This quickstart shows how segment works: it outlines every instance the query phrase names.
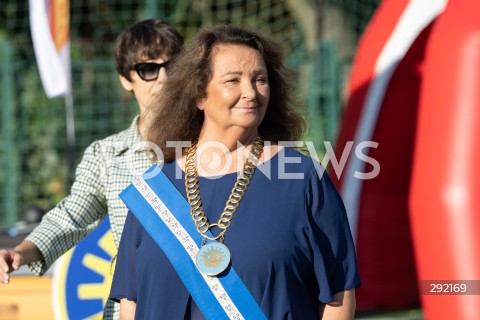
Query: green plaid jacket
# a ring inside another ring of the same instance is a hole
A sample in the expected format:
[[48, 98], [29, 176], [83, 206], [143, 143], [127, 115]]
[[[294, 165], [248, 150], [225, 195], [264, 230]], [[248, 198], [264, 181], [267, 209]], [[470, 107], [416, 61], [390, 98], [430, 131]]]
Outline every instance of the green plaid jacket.
[[[129, 185], [134, 177], [140, 175], [152, 165], [151, 154], [147, 149], [141, 147], [137, 127], [137, 116], [128, 129], [104, 139], [93, 142], [85, 151], [82, 160], [76, 169], [75, 180], [71, 189], [71, 193], [44, 216], [41, 223], [25, 240], [34, 243], [43, 254], [44, 260], [32, 263], [28, 266], [35, 275], [43, 275], [57, 259], [79, 242], [99, 225], [108, 212], [115, 244], [118, 248], [124, 224], [128, 210], [118, 196], [121, 191]], [[118, 304], [108, 300], [104, 313], [104, 319], [119, 319]]]

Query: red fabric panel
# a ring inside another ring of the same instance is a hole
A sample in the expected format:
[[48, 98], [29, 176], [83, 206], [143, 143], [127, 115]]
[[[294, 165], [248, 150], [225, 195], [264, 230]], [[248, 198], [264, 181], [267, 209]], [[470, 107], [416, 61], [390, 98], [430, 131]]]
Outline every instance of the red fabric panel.
[[369, 155], [381, 164], [381, 172], [376, 178], [364, 181], [360, 201], [358, 224], [357, 251], [360, 273], [364, 285], [357, 293], [357, 309], [396, 309], [417, 306], [419, 302], [408, 209], [408, 198], [413, 157], [413, 153], [422, 69], [425, 47], [432, 27], [428, 27], [420, 34], [398, 66], [388, 86], [372, 140], [379, 143], [378, 148], [369, 150]]
[[[372, 140], [379, 143], [378, 149], [370, 148], [368, 155], [378, 161], [381, 166], [380, 175], [372, 180], [364, 180], [360, 197], [357, 240], [357, 254], [362, 286], [357, 292], [357, 309], [362, 311], [380, 309], [398, 309], [419, 305], [415, 266], [409, 221], [408, 200], [416, 123], [419, 100], [419, 91], [425, 47], [431, 27], [423, 31], [400, 62], [388, 85], [373, 135]], [[361, 113], [364, 107], [367, 92], [374, 76], [374, 68], [379, 56], [409, 1], [405, 0], [401, 1], [392, 0], [382, 2], [369, 25], [359, 44], [350, 79], [348, 102], [343, 118], [336, 145], [336, 155], [340, 156], [347, 141], [354, 140]], [[338, 181], [335, 174], [330, 175], [340, 189], [343, 179]], [[372, 169], [368, 164], [365, 173]]]
[[[480, 2], [476, 0], [451, 0], [432, 31], [426, 53], [425, 74], [422, 86], [417, 137], [416, 142], [410, 204], [411, 208], [411, 219], [419, 278], [425, 280], [480, 280], [480, 172], [480, 17]], [[422, 305], [427, 319], [480, 319], [480, 295], [422, 295]]]

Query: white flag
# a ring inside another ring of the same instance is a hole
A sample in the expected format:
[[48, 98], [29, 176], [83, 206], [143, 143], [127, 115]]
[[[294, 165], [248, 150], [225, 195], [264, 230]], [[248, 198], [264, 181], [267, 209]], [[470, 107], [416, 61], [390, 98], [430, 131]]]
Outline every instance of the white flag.
[[40, 75], [46, 94], [50, 98], [70, 93], [71, 89], [70, 52], [70, 36], [69, 27], [70, 21], [69, 4], [69, 0], [29, 0], [30, 22], [31, 34]]

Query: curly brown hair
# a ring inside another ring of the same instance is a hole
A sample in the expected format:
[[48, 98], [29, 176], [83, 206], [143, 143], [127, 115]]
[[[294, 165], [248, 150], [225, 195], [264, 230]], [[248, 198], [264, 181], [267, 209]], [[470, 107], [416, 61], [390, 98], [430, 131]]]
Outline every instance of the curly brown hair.
[[168, 162], [175, 160], [175, 149], [166, 147], [166, 141], [197, 141], [204, 121], [204, 112], [197, 108], [197, 101], [206, 97], [206, 88], [213, 75], [212, 66], [212, 49], [216, 46], [222, 44], [234, 44], [245, 45], [259, 51], [263, 58], [267, 67], [270, 90], [270, 98], [264, 119], [257, 130], [265, 141], [273, 142], [298, 140], [302, 138], [306, 126], [303, 118], [297, 112], [293, 105], [292, 94], [292, 74], [285, 68], [281, 51], [277, 45], [266, 36], [258, 32], [230, 25], [221, 24], [205, 28], [199, 31], [189, 44], [173, 59], [168, 78], [159, 96], [148, 109], [145, 119], [146, 123], [144, 138], [160, 147], [163, 153], [164, 160]]

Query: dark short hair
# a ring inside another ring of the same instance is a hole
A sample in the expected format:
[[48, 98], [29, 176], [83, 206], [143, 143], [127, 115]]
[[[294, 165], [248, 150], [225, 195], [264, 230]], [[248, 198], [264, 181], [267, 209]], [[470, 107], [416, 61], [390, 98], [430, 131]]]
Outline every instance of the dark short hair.
[[124, 77], [130, 81], [131, 79], [130, 74], [133, 64], [137, 63], [142, 59], [156, 59], [162, 56], [172, 57], [179, 53], [183, 45], [184, 40], [181, 34], [171, 25], [165, 21], [154, 19], [149, 19], [135, 23], [122, 32], [117, 38], [115, 45], [115, 51], [116, 67], [118, 74]]
[[206, 88], [213, 76], [212, 67], [212, 49], [216, 46], [222, 44], [236, 44], [248, 46], [260, 52], [267, 68], [270, 88], [270, 95], [269, 104], [264, 118], [258, 129], [264, 140], [273, 142], [298, 140], [302, 139], [305, 127], [305, 121], [297, 112], [292, 102], [292, 75], [284, 66], [281, 50], [275, 43], [262, 33], [231, 25], [221, 24], [202, 29], [175, 59], [169, 73], [169, 77], [162, 90], [162, 94], [154, 101], [154, 105], [148, 109], [146, 117], [147, 127], [145, 138], [159, 146], [162, 150], [166, 161], [171, 161], [175, 159], [174, 149], [166, 147], [166, 141], [197, 141], [204, 121], [204, 112], [198, 109], [196, 103], [206, 96]]

